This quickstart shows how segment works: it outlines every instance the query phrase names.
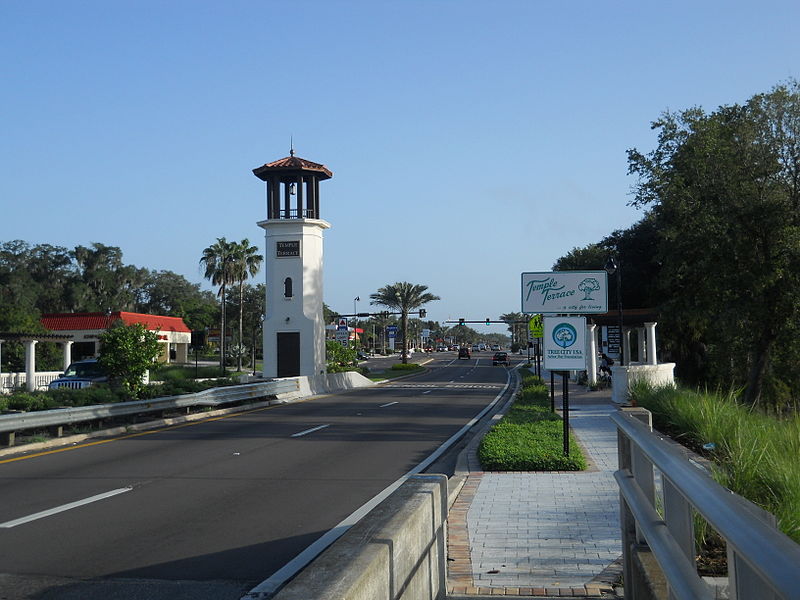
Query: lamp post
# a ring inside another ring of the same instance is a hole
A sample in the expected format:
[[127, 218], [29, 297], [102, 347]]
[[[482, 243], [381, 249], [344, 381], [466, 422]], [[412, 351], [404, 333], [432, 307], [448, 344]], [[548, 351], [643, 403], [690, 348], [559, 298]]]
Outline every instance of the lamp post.
[[624, 348], [623, 325], [623, 314], [621, 288], [621, 266], [614, 260], [613, 256], [609, 256], [604, 268], [609, 275], [616, 273], [616, 287], [617, 297], [618, 319], [619, 334], [620, 362], [620, 366], [624, 366]]

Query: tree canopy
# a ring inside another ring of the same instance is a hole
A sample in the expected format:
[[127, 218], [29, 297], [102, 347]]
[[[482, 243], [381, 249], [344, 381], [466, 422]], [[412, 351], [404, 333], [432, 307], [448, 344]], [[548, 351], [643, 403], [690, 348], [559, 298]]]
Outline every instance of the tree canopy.
[[761, 398], [766, 381], [773, 371], [776, 348], [792, 349], [781, 358], [797, 355], [797, 322], [800, 293], [800, 118], [800, 85], [792, 80], [739, 105], [722, 106], [709, 114], [698, 108], [663, 115], [652, 126], [659, 132], [657, 148], [646, 154], [634, 149], [629, 151], [629, 171], [638, 177], [632, 205], [648, 208], [658, 233], [656, 254], [661, 266], [659, 282], [650, 289], [673, 331], [679, 331], [680, 342], [672, 341], [677, 354], [688, 358], [689, 347], [700, 348], [702, 365], [696, 374], [717, 385], [745, 385], [745, 399], [754, 403]]
[[402, 362], [407, 364], [409, 333], [408, 313], [430, 302], [441, 299], [439, 297], [427, 292], [428, 286], [420, 284], [412, 284], [408, 282], [398, 282], [380, 288], [374, 293], [370, 295], [370, 304], [384, 306], [401, 312], [401, 332], [403, 343]]

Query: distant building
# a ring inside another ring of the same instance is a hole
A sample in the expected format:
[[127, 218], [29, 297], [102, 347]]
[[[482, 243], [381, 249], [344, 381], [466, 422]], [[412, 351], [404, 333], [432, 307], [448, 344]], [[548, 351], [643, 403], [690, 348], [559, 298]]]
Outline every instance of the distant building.
[[73, 360], [99, 356], [99, 338], [109, 326], [120, 320], [126, 325], [139, 323], [151, 331], [157, 331], [162, 348], [158, 361], [167, 363], [171, 362], [188, 363], [188, 349], [191, 342], [191, 330], [187, 327], [182, 318], [116, 311], [111, 313], [72, 313], [44, 314], [41, 319], [43, 326], [52, 331], [64, 335], [73, 335], [70, 354]]

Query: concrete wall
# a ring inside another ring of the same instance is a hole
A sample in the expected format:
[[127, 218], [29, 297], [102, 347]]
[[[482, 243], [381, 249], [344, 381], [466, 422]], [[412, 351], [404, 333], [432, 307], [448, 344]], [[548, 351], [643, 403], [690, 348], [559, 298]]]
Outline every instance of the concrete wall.
[[443, 475], [417, 475], [410, 478], [396, 491], [369, 513], [318, 557], [274, 597], [275, 600], [307, 600], [312, 599], [339, 600], [442, 600], [446, 594], [446, 550], [447, 478]]
[[618, 404], [628, 403], [628, 391], [633, 384], [639, 381], [645, 381], [657, 387], [674, 384], [674, 373], [675, 363], [662, 363], [657, 365], [641, 364], [635, 364], [623, 366], [612, 366], [612, 400]]

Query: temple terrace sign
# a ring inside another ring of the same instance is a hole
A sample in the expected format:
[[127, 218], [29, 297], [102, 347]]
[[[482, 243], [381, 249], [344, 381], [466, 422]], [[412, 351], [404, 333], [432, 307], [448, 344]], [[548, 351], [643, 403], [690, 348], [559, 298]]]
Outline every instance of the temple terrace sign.
[[521, 274], [521, 312], [526, 313], [551, 314], [570, 314], [603, 313], [607, 312], [608, 298], [607, 273], [603, 271], [556, 271], [552, 272], [530, 272]]

